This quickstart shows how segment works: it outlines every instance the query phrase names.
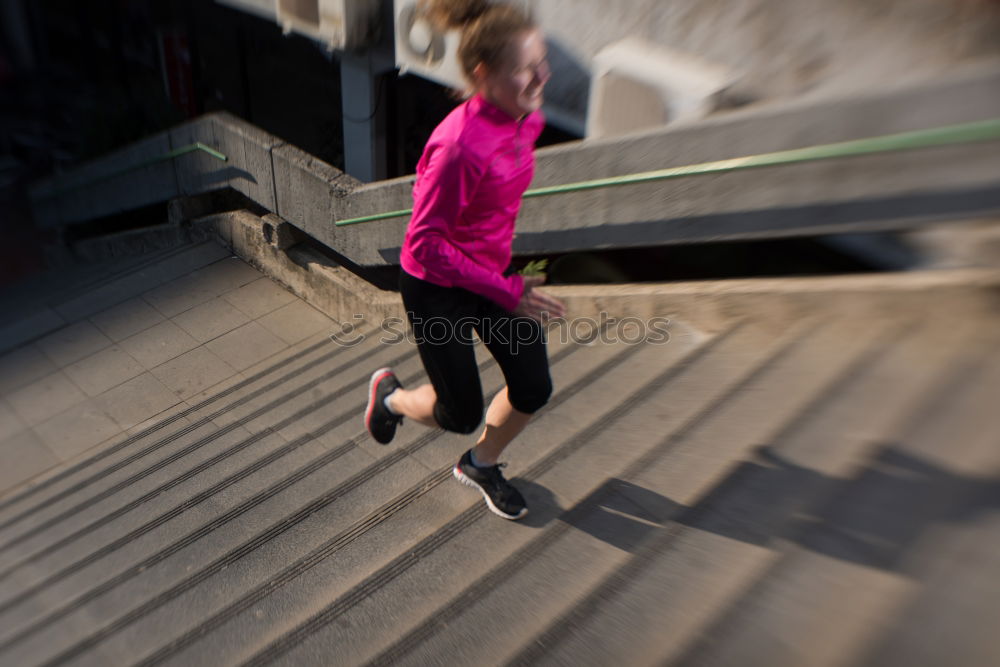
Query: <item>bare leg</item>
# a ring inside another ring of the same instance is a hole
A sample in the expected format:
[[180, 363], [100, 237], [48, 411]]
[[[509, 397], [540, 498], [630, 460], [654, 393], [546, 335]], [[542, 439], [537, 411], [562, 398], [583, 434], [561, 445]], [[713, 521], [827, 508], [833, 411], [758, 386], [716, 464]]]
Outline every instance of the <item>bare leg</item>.
[[523, 430], [533, 415], [518, 411], [509, 403], [506, 386], [493, 399], [487, 411], [485, 428], [474, 449], [476, 459], [480, 464], [489, 465], [497, 463], [500, 454], [513, 439]]
[[425, 384], [412, 390], [398, 389], [392, 393], [389, 401], [392, 410], [419, 423], [429, 427], [435, 428], [439, 427], [433, 415], [433, 411], [436, 400], [436, 394], [431, 384]]

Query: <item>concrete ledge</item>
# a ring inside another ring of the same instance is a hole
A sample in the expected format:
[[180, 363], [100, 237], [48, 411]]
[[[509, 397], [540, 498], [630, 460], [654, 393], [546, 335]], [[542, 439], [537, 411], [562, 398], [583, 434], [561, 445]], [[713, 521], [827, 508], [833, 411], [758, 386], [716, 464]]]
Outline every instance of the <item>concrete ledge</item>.
[[680, 319], [705, 331], [718, 331], [738, 320], [746, 320], [777, 333], [805, 316], [906, 316], [915, 312], [924, 312], [929, 299], [934, 301], [939, 317], [960, 320], [973, 313], [994, 312], [1000, 304], [1000, 269], [962, 269], [827, 277], [755, 279], [613, 285], [548, 286], [547, 290], [567, 304], [570, 318], [597, 317], [604, 313], [617, 317]]
[[[641, 284], [549, 286], [545, 289], [568, 304], [568, 326], [626, 318], [680, 320], [704, 331], [718, 331], [744, 319], [776, 332], [807, 316], [897, 315], [901, 317], [925, 310], [928, 298], [936, 300], [939, 317], [962, 318], [1000, 305], [1000, 269], [969, 269], [806, 278], [754, 279]], [[300, 245], [283, 252], [263, 239], [264, 220], [244, 210], [202, 218], [196, 223], [211, 227], [234, 253], [335, 320], [344, 323], [376, 325], [386, 318], [406, 318], [398, 293], [378, 289], [317, 252]]]
[[235, 211], [199, 218], [193, 224], [212, 230], [219, 240], [235, 254], [333, 319], [339, 322], [357, 324], [362, 320], [369, 322], [386, 318], [402, 318], [405, 322], [405, 313], [398, 293], [379, 289], [316, 251], [302, 245], [283, 249], [266, 238], [264, 229], [275, 222], [257, 216], [247, 211]]

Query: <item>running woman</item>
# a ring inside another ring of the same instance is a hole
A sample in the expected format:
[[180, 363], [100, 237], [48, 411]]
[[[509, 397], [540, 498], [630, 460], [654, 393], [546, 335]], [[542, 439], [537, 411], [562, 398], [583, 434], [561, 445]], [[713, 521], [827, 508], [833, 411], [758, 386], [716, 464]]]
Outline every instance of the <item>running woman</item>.
[[474, 446], [462, 455], [452, 470], [455, 478], [480, 490], [491, 512], [508, 519], [519, 519], [528, 512], [523, 495], [503, 477], [499, 456], [549, 398], [552, 390], [542, 322], [548, 317], [563, 317], [563, 303], [537, 289], [545, 277], [507, 275], [516, 216], [534, 170], [534, 143], [543, 128], [543, 89], [549, 77], [544, 36], [528, 14], [514, 7], [480, 0], [431, 0], [423, 6], [429, 17], [443, 27], [462, 29], [458, 57], [473, 94], [446, 117], [433, 132], [418, 163], [413, 212], [402, 247], [400, 292], [430, 384], [404, 390], [391, 368], [378, 369], [371, 377], [365, 426], [377, 442], [388, 445], [404, 417], [424, 425], [462, 434], [473, 434], [483, 421], [484, 400], [473, 347], [473, 330], [498, 363], [506, 383], [487, 408], [485, 426]]

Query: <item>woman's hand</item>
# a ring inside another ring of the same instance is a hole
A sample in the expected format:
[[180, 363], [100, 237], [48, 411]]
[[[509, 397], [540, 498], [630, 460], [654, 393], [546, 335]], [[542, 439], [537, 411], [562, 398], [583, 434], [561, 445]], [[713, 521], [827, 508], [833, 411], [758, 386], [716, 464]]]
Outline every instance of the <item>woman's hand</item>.
[[564, 304], [560, 301], [535, 288], [545, 282], [545, 276], [537, 275], [523, 277], [523, 291], [519, 302], [514, 311], [516, 314], [529, 317], [541, 323], [552, 318], [564, 317], [566, 312]]

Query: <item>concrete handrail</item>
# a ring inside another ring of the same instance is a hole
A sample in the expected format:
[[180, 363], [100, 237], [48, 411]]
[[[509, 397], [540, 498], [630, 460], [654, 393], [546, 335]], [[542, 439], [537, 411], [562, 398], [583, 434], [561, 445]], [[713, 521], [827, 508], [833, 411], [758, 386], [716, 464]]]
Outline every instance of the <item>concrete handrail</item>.
[[[676, 181], [670, 187], [648, 182], [524, 201], [514, 252], [545, 253], [591, 248], [912, 228], [929, 222], [1000, 212], [1000, 155], [995, 145], [927, 148], [905, 154], [866, 156], [848, 165], [841, 159]], [[158, 202], [231, 187], [361, 266], [396, 263], [407, 220], [401, 218], [376, 225], [337, 227], [336, 221], [406, 208], [411, 203], [413, 176], [366, 184], [227, 113], [213, 113], [149, 138], [34, 187], [31, 193], [39, 225], [51, 227], [71, 224]], [[1000, 105], [1000, 73], [993, 67], [930, 85], [838, 101], [822, 101], [728, 113], [697, 123], [607, 140], [574, 142], [538, 150], [534, 189], [757, 154], [798, 149], [819, 143], [831, 143], [994, 118]], [[230, 158], [224, 167], [201, 151], [115, 175], [121, 168], [196, 142], [214, 148]], [[95, 180], [93, 187], [74, 187]]]
[[[1000, 118], [983, 121], [884, 136], [728, 159], [599, 179], [546, 187], [529, 189], [524, 193], [523, 198], [561, 194], [689, 177], [726, 173], [754, 168], [780, 166], [814, 161], [879, 153], [1000, 140]], [[404, 209], [335, 221], [338, 227], [409, 216], [414, 209]]]

